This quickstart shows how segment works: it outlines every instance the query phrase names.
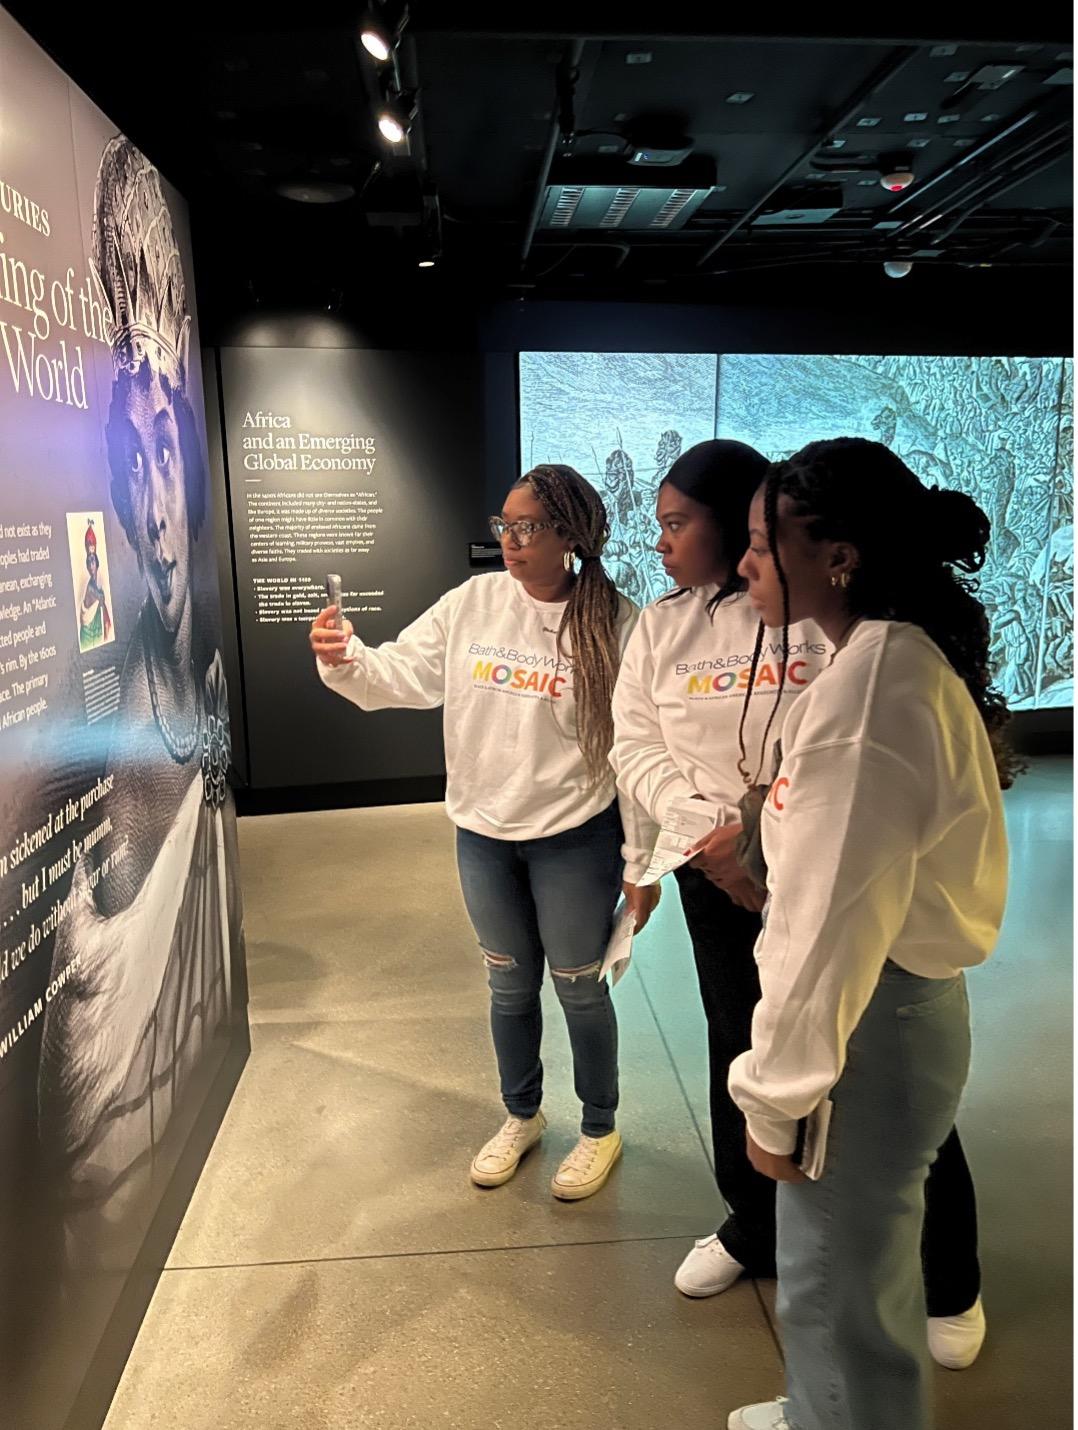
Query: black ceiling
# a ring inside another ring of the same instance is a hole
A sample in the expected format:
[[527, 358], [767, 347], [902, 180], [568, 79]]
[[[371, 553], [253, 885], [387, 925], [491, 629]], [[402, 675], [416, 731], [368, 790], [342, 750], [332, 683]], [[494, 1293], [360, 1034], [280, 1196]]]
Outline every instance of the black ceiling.
[[[9, 2], [8, 7], [189, 197], [202, 252], [212, 250], [215, 280], [262, 297], [324, 300], [373, 282], [374, 273], [483, 293], [714, 299], [758, 272], [800, 278], [899, 258], [944, 269], [1069, 267], [1072, 223], [1070, 21], [1063, 9], [1013, 7], [1007, 21], [959, 19], [939, 5], [904, 11], [866, 35], [866, 24], [828, 11], [829, 35], [795, 36], [816, 18], [801, 8], [799, 22], [768, 7], [767, 34], [705, 34], [675, 5], [512, 3], [500, 7], [413, 0], [393, 66], [379, 67], [357, 43], [362, 5], [307, 3], [282, 12], [246, 5], [134, 8], [128, 35], [91, 12]], [[419, 95], [409, 144], [393, 149], [374, 124], [384, 87], [393, 81]], [[683, 136], [704, 173], [631, 164], [626, 155]], [[916, 178], [904, 193], [885, 192], [879, 174], [906, 157]], [[284, 186], [310, 196], [347, 193], [341, 202], [313, 203], [280, 196]], [[561, 223], [552, 227], [541, 213], [562, 196]], [[438, 253], [437, 268], [420, 273], [416, 264], [430, 250]], [[647, 189], [667, 185], [647, 208]]]

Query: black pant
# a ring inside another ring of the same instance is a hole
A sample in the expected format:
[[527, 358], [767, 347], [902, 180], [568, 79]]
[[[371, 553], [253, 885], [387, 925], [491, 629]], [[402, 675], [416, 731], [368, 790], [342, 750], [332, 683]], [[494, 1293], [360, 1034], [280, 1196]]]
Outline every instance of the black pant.
[[[690, 935], [708, 1027], [710, 1102], [715, 1172], [719, 1190], [731, 1214], [718, 1232], [724, 1248], [755, 1277], [775, 1276], [775, 1183], [754, 1170], [747, 1156], [744, 1117], [727, 1091], [730, 1063], [751, 1046], [751, 1016], [761, 994], [754, 949], [761, 927], [760, 916], [737, 906], [699, 871], [683, 865], [675, 874]], [[976, 1201], [972, 1179], [956, 1129], [951, 1130], [928, 1176], [922, 1258], [929, 1316], [955, 1316], [971, 1308], [980, 1293]]]

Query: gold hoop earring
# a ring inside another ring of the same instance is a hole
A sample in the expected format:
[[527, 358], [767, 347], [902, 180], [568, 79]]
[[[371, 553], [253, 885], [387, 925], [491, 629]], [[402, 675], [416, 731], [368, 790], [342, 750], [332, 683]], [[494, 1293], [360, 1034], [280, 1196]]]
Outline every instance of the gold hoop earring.
[[831, 587], [842, 587], [842, 589], [847, 589], [850, 583], [850, 572], [844, 571], [839, 575], [831, 575]]
[[573, 553], [570, 551], [566, 551], [563, 556], [563, 561], [565, 572], [571, 572], [574, 566], [573, 557]]

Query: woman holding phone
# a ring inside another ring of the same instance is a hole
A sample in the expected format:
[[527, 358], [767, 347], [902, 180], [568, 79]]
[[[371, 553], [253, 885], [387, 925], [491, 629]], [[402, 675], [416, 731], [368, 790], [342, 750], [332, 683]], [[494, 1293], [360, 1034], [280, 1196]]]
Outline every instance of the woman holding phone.
[[600, 559], [609, 532], [605, 508], [595, 489], [570, 467], [544, 464], [515, 483], [491, 526], [502, 547], [506, 571], [475, 577], [447, 594], [392, 642], [368, 648], [330, 606], [313, 623], [310, 639], [323, 683], [365, 709], [443, 707], [447, 772], [446, 809], [456, 828], [458, 866], [464, 900], [484, 958], [491, 995], [490, 1022], [507, 1120], [471, 1161], [471, 1180], [486, 1188], [505, 1184], [544, 1132], [540, 989], [547, 966], [568, 1026], [577, 1094], [582, 1106], [581, 1136], [552, 1179], [554, 1196], [579, 1201], [602, 1189], [623, 1148], [615, 1123], [618, 1100], [617, 1024], [606, 981], [598, 976], [622, 886], [642, 929], [658, 899], [657, 890], [634, 887], [649, 860], [655, 830], [629, 799], [618, 798], [608, 760], [613, 733], [610, 703], [622, 652], [638, 613], [606, 575]]

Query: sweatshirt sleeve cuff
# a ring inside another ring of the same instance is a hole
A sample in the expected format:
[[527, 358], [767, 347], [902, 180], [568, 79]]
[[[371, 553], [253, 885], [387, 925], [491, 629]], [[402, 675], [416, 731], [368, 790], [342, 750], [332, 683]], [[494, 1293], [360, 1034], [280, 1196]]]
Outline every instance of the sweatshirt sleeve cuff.
[[[320, 678], [325, 685], [334, 686], [350, 676], [354, 669], [354, 665], [346, 664], [335, 666], [330, 666], [321, 661], [316, 659], [316, 667]], [[346, 658], [354, 662], [362, 648], [361, 643], [354, 634], [350, 639], [346, 649]]]
[[636, 885], [644, 875], [650, 863], [650, 855], [641, 859], [639, 851], [629, 849], [623, 845], [622, 854], [625, 864], [623, 875], [623, 882]]
[[746, 1120], [749, 1133], [753, 1140], [762, 1150], [778, 1156], [791, 1156], [796, 1148], [798, 1124], [794, 1121], [775, 1119], [749, 1115]]
[[796, 1118], [785, 1117], [779, 1112], [761, 1112], [759, 1107], [770, 1107], [774, 1105], [761, 1097], [758, 1080], [754, 1080], [750, 1090], [746, 1085], [748, 1071], [751, 1066], [752, 1052], [741, 1053], [731, 1064], [728, 1076], [728, 1090], [731, 1097], [745, 1115], [748, 1131], [757, 1146], [773, 1155], [786, 1156], [793, 1154], [797, 1144], [798, 1124]]
[[676, 799], [690, 799], [695, 797], [697, 792], [693, 785], [682, 776], [678, 775], [667, 782], [656, 798], [655, 811], [656, 820], [659, 825], [663, 823], [672, 802]]

